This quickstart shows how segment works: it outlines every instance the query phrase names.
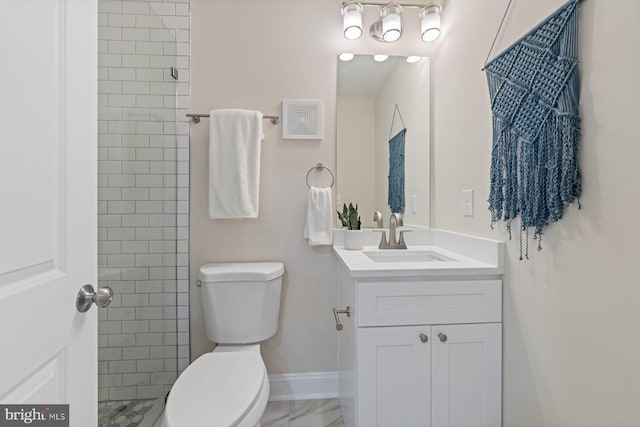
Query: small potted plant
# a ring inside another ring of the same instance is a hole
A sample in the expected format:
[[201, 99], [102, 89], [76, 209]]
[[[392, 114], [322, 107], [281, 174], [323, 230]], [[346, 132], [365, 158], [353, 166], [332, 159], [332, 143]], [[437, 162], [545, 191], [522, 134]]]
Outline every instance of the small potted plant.
[[358, 206], [356, 203], [355, 209], [351, 202], [348, 207], [344, 203], [343, 212], [337, 211], [338, 217], [345, 229], [345, 249], [354, 250], [361, 250], [363, 247], [362, 240], [361, 221], [358, 212]]

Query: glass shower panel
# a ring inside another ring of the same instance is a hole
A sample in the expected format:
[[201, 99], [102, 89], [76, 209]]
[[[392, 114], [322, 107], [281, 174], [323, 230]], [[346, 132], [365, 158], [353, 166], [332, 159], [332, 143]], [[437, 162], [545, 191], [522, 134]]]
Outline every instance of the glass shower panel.
[[108, 308], [100, 310], [98, 326], [99, 426], [152, 426], [163, 408], [166, 395], [178, 375], [177, 272], [177, 199], [176, 82], [170, 70], [176, 63], [176, 45], [173, 32], [165, 28], [148, 3], [112, 0], [99, 0], [99, 71], [98, 202], [99, 286], [110, 286], [114, 291], [114, 300]]

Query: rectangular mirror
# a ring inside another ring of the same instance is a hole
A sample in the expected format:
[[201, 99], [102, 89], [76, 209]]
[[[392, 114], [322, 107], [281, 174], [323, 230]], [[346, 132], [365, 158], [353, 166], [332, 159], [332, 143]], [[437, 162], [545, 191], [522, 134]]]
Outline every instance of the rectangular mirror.
[[[430, 103], [429, 57], [422, 57], [417, 62], [409, 63], [404, 56], [389, 57], [386, 61], [376, 62], [371, 55], [356, 55], [351, 61], [338, 60], [337, 82], [337, 203], [358, 203], [363, 227], [376, 227], [372, 217], [375, 211], [382, 211], [386, 227], [391, 213], [389, 202], [390, 148], [397, 156], [397, 142], [390, 143], [391, 139], [406, 128], [404, 143], [404, 175], [403, 180], [404, 194], [394, 194], [395, 204], [399, 198], [404, 200], [404, 225], [429, 227]], [[391, 171], [392, 176], [402, 175], [398, 165], [397, 161]]]

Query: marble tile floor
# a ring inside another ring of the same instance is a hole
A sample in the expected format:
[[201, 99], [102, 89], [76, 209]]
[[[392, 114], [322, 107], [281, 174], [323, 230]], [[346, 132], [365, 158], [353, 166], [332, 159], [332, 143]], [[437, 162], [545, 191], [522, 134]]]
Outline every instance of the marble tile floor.
[[161, 405], [157, 404], [159, 399], [140, 399], [142, 400], [114, 401], [99, 402], [98, 413], [98, 427], [149, 427], [153, 425], [161, 410]]
[[269, 402], [263, 415], [257, 427], [344, 427], [343, 419], [339, 401], [336, 399], [321, 399], [317, 400], [291, 401], [275, 401]]

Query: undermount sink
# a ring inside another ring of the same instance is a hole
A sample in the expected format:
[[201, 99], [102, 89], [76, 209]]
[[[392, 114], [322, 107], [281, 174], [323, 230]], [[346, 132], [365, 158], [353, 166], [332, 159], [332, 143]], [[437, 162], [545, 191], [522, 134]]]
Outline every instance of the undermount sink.
[[379, 263], [408, 263], [431, 262], [440, 262], [453, 261], [453, 259], [429, 250], [382, 250], [380, 251], [364, 251], [363, 253], [374, 262]]

